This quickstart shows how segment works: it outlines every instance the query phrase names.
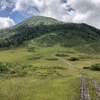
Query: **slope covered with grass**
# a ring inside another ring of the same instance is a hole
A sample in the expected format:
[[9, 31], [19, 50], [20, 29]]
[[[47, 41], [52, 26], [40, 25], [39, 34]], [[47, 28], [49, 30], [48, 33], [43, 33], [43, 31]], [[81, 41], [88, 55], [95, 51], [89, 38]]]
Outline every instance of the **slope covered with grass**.
[[[97, 51], [99, 52], [100, 50], [98, 46], [96, 46], [100, 44], [100, 30], [97, 29], [93, 27], [86, 24], [66, 23], [58, 21], [54, 19], [45, 17], [38, 16], [36, 17], [32, 17], [10, 28], [0, 30], [0, 37], [1, 35], [0, 43], [0, 47], [6, 47], [19, 46], [26, 43], [27, 41], [34, 40], [38, 45], [45, 46], [53, 46], [57, 44], [60, 44], [61, 46], [68, 47], [73, 47], [78, 50], [83, 51], [88, 50], [93, 52]], [[85, 50], [82, 49], [86, 48], [85, 49]], [[5, 35], [6, 34], [8, 35]]]

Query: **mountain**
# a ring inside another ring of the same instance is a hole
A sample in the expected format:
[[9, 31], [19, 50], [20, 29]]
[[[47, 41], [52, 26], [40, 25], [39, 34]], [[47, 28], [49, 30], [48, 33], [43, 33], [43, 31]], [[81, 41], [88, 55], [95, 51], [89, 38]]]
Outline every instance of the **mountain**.
[[64, 22], [57, 21], [56, 19], [55, 19], [48, 17], [37, 16], [29, 18], [22, 22], [17, 25], [18, 26], [22, 25], [26, 25], [26, 24], [31, 27], [32, 26], [46, 25], [59, 24]]
[[12, 27], [3, 29], [0, 30], [0, 38], [1, 36], [5, 37], [5, 35], [10, 36], [8, 35], [14, 34], [16, 30], [20, 27], [28, 25], [26, 26], [30, 27], [37, 26], [44, 24], [42, 25], [46, 25], [59, 24], [64, 22], [57, 21], [56, 19], [55, 19], [47, 17], [37, 16], [36, 17], [32, 17], [27, 19], [16, 25]]
[[14, 26], [9, 28], [3, 29], [0, 30], [0, 47], [7, 47], [14, 46], [18, 46], [24, 43], [24, 42], [32, 40], [33, 41], [38, 45], [40, 46], [44, 46], [48, 47], [49, 46], [53, 46], [57, 44], [59, 44], [64, 47], [72, 47], [78, 50], [83, 51], [83, 50], [100, 51], [99, 49], [100, 49], [98, 45], [100, 44], [100, 30], [97, 29], [93, 27], [83, 23], [79, 24], [73, 23], [66, 23], [58, 21], [52, 18], [45, 17], [39, 16], [35, 16], [37, 17], [33, 17], [29, 18], [22, 22]]

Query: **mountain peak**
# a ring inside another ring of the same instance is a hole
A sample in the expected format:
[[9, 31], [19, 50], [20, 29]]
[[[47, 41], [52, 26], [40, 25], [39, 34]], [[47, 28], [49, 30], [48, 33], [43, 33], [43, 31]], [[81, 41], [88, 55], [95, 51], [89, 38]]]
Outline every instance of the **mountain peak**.
[[50, 25], [54, 24], [52, 25], [62, 23], [64, 23], [53, 18], [41, 16], [35, 16], [30, 18], [29, 18], [26, 20], [18, 24], [19, 25], [25, 25], [23, 24], [27, 25], [26, 24], [29, 26], [37, 26], [42, 24], [45, 25]]

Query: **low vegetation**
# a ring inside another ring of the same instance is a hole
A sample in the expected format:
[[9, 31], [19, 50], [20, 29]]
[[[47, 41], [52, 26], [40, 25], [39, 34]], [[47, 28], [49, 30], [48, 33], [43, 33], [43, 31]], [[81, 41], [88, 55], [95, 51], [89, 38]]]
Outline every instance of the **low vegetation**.
[[90, 66], [90, 70], [100, 71], [100, 63], [96, 63], [96, 64]]
[[38, 54], [36, 54], [27, 58], [29, 59], [27, 60], [37, 60], [42, 58], [42, 55]]
[[64, 68], [63, 66], [39, 66], [41, 67], [30, 65], [23, 65], [16, 63], [7, 63], [9, 62], [5, 63], [0, 62], [0, 74], [1, 72], [0, 76], [3, 77], [17, 77], [30, 76], [31, 75], [32, 76], [36, 75], [43, 76], [48, 76], [53, 75], [51, 76], [56, 75], [56, 76], [60, 75], [58, 69], [60, 70], [64, 70], [68, 68]]
[[[80, 83], [80, 78], [78, 77], [71, 77], [65, 78], [67, 77], [49, 78], [39, 78], [29, 77], [26, 77], [22, 78], [16, 78], [8, 79], [4, 80], [6, 79], [1, 79], [0, 82], [0, 100], [78, 100], [79, 98], [79, 93], [80, 87], [79, 89]], [[73, 97], [72, 95], [73, 93]]]
[[55, 56], [64, 57], [68, 57], [69, 55], [61, 53], [59, 54], [55, 54]]
[[95, 71], [100, 71], [100, 63], [96, 63], [94, 64], [89, 67], [83, 67], [83, 69], [89, 69]]
[[44, 58], [47, 60], [52, 60], [50, 61], [55, 60], [59, 60], [56, 58]]
[[83, 67], [83, 69], [90, 69], [90, 67]]
[[72, 61], [78, 61], [80, 59], [76, 57], [71, 57], [67, 60]]

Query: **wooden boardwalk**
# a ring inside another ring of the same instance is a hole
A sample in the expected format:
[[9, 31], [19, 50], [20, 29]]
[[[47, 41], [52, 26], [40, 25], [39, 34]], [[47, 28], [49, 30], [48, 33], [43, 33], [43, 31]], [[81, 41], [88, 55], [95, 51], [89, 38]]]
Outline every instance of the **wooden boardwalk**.
[[100, 86], [93, 78], [89, 76], [89, 78], [91, 82], [94, 86], [99, 98], [100, 98]]
[[90, 100], [89, 93], [87, 86], [86, 78], [85, 75], [82, 74], [81, 89], [80, 90], [80, 99], [78, 100]]

